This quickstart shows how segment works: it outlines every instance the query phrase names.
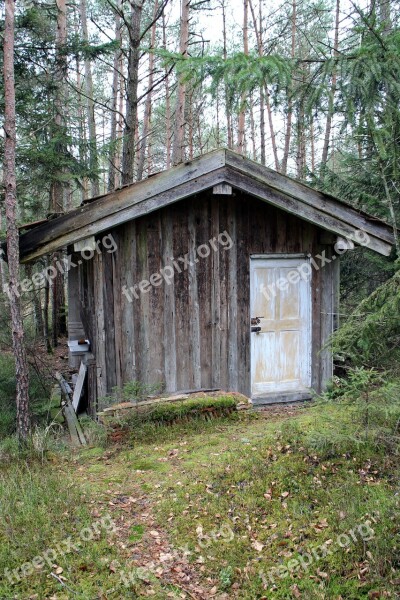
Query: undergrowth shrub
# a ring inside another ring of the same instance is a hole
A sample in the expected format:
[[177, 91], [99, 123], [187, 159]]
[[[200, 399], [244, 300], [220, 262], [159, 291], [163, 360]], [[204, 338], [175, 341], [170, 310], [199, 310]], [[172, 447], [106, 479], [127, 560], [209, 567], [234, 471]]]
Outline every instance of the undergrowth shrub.
[[316, 404], [323, 408], [324, 419], [318, 419], [306, 429], [301, 429], [297, 423], [288, 421], [281, 426], [281, 438], [284, 443], [304, 446], [311, 453], [315, 453], [321, 457], [328, 458], [348, 454], [354, 456], [389, 455], [397, 457], [400, 453], [400, 380], [387, 380], [387, 373], [361, 367], [350, 369], [346, 379], [334, 378], [327, 391], [316, 400]]
[[[0, 440], [15, 433], [16, 408], [15, 400], [16, 394], [15, 365], [12, 356], [8, 354], [2, 354], [0, 357]], [[41, 375], [36, 370], [30, 369], [30, 384], [29, 393], [34, 423], [39, 424], [44, 424], [48, 422], [50, 409], [50, 383]]]
[[335, 334], [332, 339], [332, 345], [333, 351], [339, 361], [349, 364], [354, 367], [367, 367], [386, 370], [395, 376], [400, 376], [400, 270], [394, 276], [378, 288], [367, 298], [360, 303], [357, 308]]
[[123, 387], [114, 387], [110, 395], [99, 398], [99, 410], [102, 410], [115, 404], [125, 402], [137, 402], [142, 401], [149, 397], [160, 394], [163, 390], [165, 386], [164, 383], [160, 382], [149, 384], [143, 383], [137, 380], [133, 380], [124, 384]]
[[236, 409], [236, 401], [234, 397], [230, 396], [216, 396], [218, 397], [200, 398], [193, 398], [172, 402], [164, 402], [150, 406], [144, 412], [132, 410], [125, 418], [125, 424], [129, 426], [139, 425], [143, 423], [147, 423], [168, 424], [188, 417], [192, 418], [208, 412], [218, 411], [222, 412]]
[[85, 436], [86, 440], [90, 446], [105, 447], [107, 444], [107, 431], [104, 425], [94, 420], [88, 416], [81, 416], [79, 420]]

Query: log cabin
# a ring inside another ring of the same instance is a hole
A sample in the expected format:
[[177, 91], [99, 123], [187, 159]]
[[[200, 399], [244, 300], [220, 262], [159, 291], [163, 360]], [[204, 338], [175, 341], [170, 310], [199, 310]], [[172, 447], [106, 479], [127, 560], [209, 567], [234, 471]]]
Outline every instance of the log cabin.
[[70, 345], [83, 337], [90, 345], [77, 359], [87, 364], [89, 412], [95, 412], [98, 399], [130, 381], [162, 385], [167, 392], [216, 389], [241, 392], [256, 404], [301, 401], [322, 390], [332, 375], [332, 357], [326, 342], [337, 325], [340, 255], [359, 244], [388, 256], [394, 243], [393, 231], [387, 223], [353, 208], [346, 203], [228, 150], [220, 149], [84, 203], [79, 208], [36, 226], [20, 236], [21, 261], [28, 262], [61, 249], [68, 254], [68, 305]]

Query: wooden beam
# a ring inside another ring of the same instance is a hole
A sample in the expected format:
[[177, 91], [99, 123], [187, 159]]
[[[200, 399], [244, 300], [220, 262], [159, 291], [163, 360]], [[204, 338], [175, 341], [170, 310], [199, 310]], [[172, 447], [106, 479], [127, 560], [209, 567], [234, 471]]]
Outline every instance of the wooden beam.
[[266, 185], [279, 192], [283, 193], [299, 200], [303, 203], [336, 218], [352, 224], [355, 229], [360, 229], [393, 245], [394, 237], [389, 225], [371, 216], [361, 213], [338, 199], [321, 192], [287, 176], [270, 169], [243, 156], [227, 150], [226, 155], [226, 166], [246, 175]]
[[82, 362], [81, 362], [79, 370], [78, 378], [76, 382], [74, 391], [73, 395], [72, 404], [74, 411], [77, 413], [79, 406], [80, 401], [82, 396], [84, 384], [86, 378], [87, 370], [87, 366]]
[[[58, 218], [47, 222], [21, 236], [20, 249], [22, 262], [28, 262], [69, 244], [75, 243], [148, 213], [210, 188], [214, 188], [220, 195], [222, 188], [227, 193], [232, 185], [244, 191], [249, 191], [249, 185], [243, 187], [242, 182], [252, 180], [254, 188], [263, 192], [255, 195], [264, 199], [279, 196], [286, 199], [282, 207], [282, 202], [276, 205], [338, 235], [347, 236], [357, 230], [365, 231], [372, 239], [367, 246], [387, 256], [394, 242], [394, 237], [390, 226], [384, 222], [360, 212], [340, 201], [228, 150], [218, 150], [187, 163], [182, 164], [148, 179], [118, 190]], [[294, 201], [296, 209], [291, 209]], [[225, 176], [230, 173], [230, 179]]]
[[72, 405], [71, 398], [72, 390], [67, 382], [58, 371], [55, 376], [60, 385], [62, 395], [64, 399], [63, 408], [63, 413], [68, 426], [72, 442], [77, 446], [82, 445], [86, 445], [87, 443], [83, 432]]
[[89, 236], [91, 237], [86, 238], [75, 243], [74, 244], [74, 252], [92, 251], [96, 250], [96, 241], [94, 236]]
[[[205, 175], [210, 175], [210, 187], [219, 183], [222, 179], [214, 176], [219, 169], [225, 165], [225, 150], [218, 150], [190, 162], [181, 164], [160, 174], [104, 196], [92, 203], [81, 207], [24, 234], [20, 240], [20, 248], [21, 258], [26, 262], [43, 255], [53, 250], [78, 241], [104, 230], [95, 228], [96, 223], [108, 222], [119, 224], [136, 216], [125, 218], [120, 213], [141, 203], [152, 198], [155, 204], [155, 210], [163, 205], [163, 201], [167, 204], [196, 193], [202, 189], [198, 185]], [[187, 190], [184, 195], [175, 194], [175, 189], [183, 186]], [[162, 199], [159, 203], [158, 198]]]
[[[235, 170], [231, 169], [227, 170], [226, 179], [232, 185], [258, 198], [298, 217], [319, 226], [324, 229], [334, 232], [341, 236], [352, 239], [357, 228], [352, 226], [345, 222], [299, 200], [268, 187], [263, 183], [258, 181], [251, 176], [247, 176]], [[393, 246], [369, 234], [369, 242], [365, 246], [383, 255], [388, 256]]]
[[213, 187], [213, 194], [216, 195], [232, 195], [232, 187], [226, 183], [222, 183]]

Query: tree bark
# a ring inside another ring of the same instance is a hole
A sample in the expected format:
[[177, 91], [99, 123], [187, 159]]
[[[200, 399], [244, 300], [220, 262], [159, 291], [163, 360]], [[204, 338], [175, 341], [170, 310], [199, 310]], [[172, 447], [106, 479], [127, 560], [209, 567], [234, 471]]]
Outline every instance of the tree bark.
[[[286, 122], [285, 141], [283, 157], [281, 167], [282, 174], [287, 174], [287, 166], [290, 149], [291, 133], [292, 125], [293, 105], [292, 96], [293, 90], [288, 88], [288, 108]], [[296, 0], [292, 0], [291, 36], [291, 58], [294, 59], [295, 55], [297, 19], [297, 11]]]
[[[244, 154], [245, 150], [245, 120], [246, 112], [245, 108], [246, 100], [246, 95], [242, 94], [240, 111], [238, 117], [238, 134], [236, 150], [239, 154]], [[243, 0], [243, 44], [244, 54], [248, 55], [249, 51], [248, 40], [248, 0]]]
[[[95, 116], [94, 109], [94, 99], [92, 71], [90, 59], [86, 56], [84, 61], [85, 79], [85, 89], [87, 113], [89, 136], [89, 163], [91, 174], [91, 187], [92, 197], [98, 196], [100, 192], [98, 174], [98, 159]], [[86, 4], [86, 0], [81, 0], [79, 5], [83, 40], [87, 46], [89, 43]]]
[[[55, 115], [54, 126], [55, 134], [59, 139], [56, 145], [57, 152], [64, 158], [68, 152], [65, 140], [66, 132], [64, 111], [67, 104], [65, 96], [65, 81], [67, 73], [67, 57], [65, 53], [65, 48], [67, 40], [67, 11], [66, 0], [57, 0], [56, 64], [56, 68], [54, 77], [56, 85], [55, 92]], [[52, 282], [52, 314], [53, 342], [55, 347], [58, 343], [58, 336], [66, 333], [64, 281], [63, 276], [56, 267], [56, 275]], [[50, 210], [54, 213], [63, 213], [65, 208], [65, 187], [63, 182], [65, 171], [62, 167], [55, 175], [50, 192]], [[58, 251], [52, 257], [53, 267], [60, 260], [61, 255]]]
[[[149, 52], [149, 65], [148, 88], [145, 103], [142, 132], [141, 136], [137, 172], [137, 181], [142, 180], [144, 167], [146, 151], [146, 147], [148, 147], [148, 139], [150, 132], [150, 127], [152, 103], [152, 91], [154, 79], [154, 52]], [[158, 12], [158, 0], [155, 0], [153, 12], [153, 24], [151, 30], [150, 48], [152, 49], [155, 47], [156, 35], [156, 28], [157, 24], [155, 20]]]
[[5, 104], [4, 127], [5, 134], [4, 149], [4, 173], [8, 263], [9, 267], [9, 283], [13, 350], [16, 372], [17, 434], [20, 440], [24, 441], [28, 438], [30, 431], [29, 392], [29, 372], [25, 346], [21, 303], [18, 288], [20, 280], [19, 267], [19, 235], [17, 223], [16, 159], [16, 122], [15, 99], [14, 55], [15, 36], [14, 32], [15, 14], [15, 5], [14, 0], [5, 0], [4, 46], [4, 84]]
[[[175, 109], [174, 134], [172, 152], [172, 164], [176, 165], [184, 161], [185, 124], [186, 84], [180, 76], [178, 83]], [[190, 8], [190, 4], [191, 0], [182, 0], [180, 26], [180, 53], [183, 58], [187, 58], [188, 54], [189, 32]]]
[[[110, 135], [109, 169], [108, 176], [108, 191], [113, 191], [116, 186], [116, 177], [118, 176], [118, 172], [116, 168], [117, 146], [117, 126], [118, 118], [117, 114], [118, 104], [118, 90], [120, 75], [119, 71], [121, 59], [121, 18], [119, 12], [121, 9], [121, 0], [117, 0], [117, 10], [115, 16], [115, 39], [119, 47], [115, 50], [113, 62], [113, 72], [112, 95], [111, 112]], [[120, 93], [122, 94], [122, 89]]]
[[[332, 73], [331, 88], [328, 100], [328, 112], [325, 126], [324, 141], [321, 160], [322, 169], [326, 164], [328, 159], [328, 155], [330, 144], [332, 124], [332, 120], [334, 112], [334, 101], [336, 89], [337, 77], [337, 72], [336, 65], [334, 62]], [[340, 0], [336, 0], [335, 29], [333, 54], [335, 60], [338, 55], [339, 33]]]
[[129, 40], [128, 68], [126, 98], [126, 109], [122, 159], [122, 185], [126, 185], [132, 183], [134, 178], [135, 145], [135, 135], [138, 107], [138, 76], [140, 56], [140, 35], [141, 19], [143, 3], [138, 0], [131, 0], [131, 14], [128, 28]]
[[[165, 70], [165, 112], [166, 134], [166, 168], [169, 169], [171, 165], [171, 141], [172, 137], [171, 128], [171, 113], [170, 90], [168, 68], [166, 65]], [[167, 51], [167, 39], [166, 30], [165, 11], [163, 11], [162, 16], [162, 29], [163, 49]]]
[[[233, 149], [233, 136], [232, 119], [230, 111], [229, 100], [228, 87], [226, 81], [224, 85], [225, 101], [225, 105], [227, 128], [227, 141], [229, 149]], [[222, 7], [223, 29], [223, 57], [225, 61], [227, 58], [227, 42], [226, 23], [225, 0], [222, 0]]]

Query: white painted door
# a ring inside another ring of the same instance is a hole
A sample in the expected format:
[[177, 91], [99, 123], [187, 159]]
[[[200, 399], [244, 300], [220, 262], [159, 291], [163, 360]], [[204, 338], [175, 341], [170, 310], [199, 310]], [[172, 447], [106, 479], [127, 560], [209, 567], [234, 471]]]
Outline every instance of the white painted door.
[[251, 380], [252, 396], [293, 391], [304, 391], [311, 387], [311, 282], [308, 273], [311, 269], [304, 267], [308, 260], [303, 257], [287, 257], [281, 258], [251, 258], [250, 273], [250, 307], [253, 328], [260, 328], [259, 332], [251, 332]]

